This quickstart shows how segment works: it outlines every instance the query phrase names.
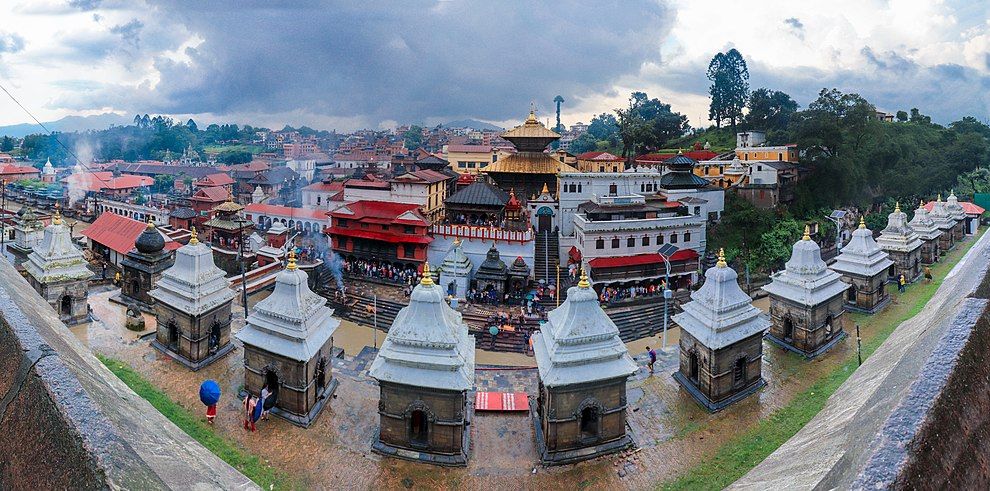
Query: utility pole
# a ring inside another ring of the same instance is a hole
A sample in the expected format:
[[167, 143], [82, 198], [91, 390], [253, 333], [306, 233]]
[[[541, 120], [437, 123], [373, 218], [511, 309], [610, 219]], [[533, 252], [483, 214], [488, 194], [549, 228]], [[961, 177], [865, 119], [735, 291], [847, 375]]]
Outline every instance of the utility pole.
[[5, 223], [7, 214], [6, 205], [6, 180], [2, 179], [0, 182], [0, 186], [2, 186], [2, 190], [0, 190], [0, 194], [2, 194], [2, 204], [0, 204], [0, 208], [2, 208], [3, 215], [0, 219], [0, 254], [5, 255], [5, 244], [6, 236]]
[[377, 349], [377, 294], [374, 294], [373, 299], [373, 325], [374, 345], [374, 349], [378, 350]]
[[856, 324], [856, 336], [857, 348], [858, 366], [861, 366], [862, 364], [861, 343], [860, 328], [859, 324]]
[[241, 278], [242, 300], [242, 306], [244, 310], [245, 320], [248, 315], [247, 288], [246, 279], [246, 274], [244, 262], [244, 239], [243, 234], [244, 222], [248, 221], [242, 217], [238, 216], [237, 222], [239, 227], [238, 229], [239, 239], [239, 261]]

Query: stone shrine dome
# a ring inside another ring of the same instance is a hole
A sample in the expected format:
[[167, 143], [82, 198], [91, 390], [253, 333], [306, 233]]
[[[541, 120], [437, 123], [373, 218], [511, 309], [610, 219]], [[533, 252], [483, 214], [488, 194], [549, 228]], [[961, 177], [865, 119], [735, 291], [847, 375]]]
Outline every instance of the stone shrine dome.
[[770, 294], [791, 300], [802, 305], [814, 306], [827, 301], [848, 289], [849, 285], [841, 281], [840, 275], [828, 269], [827, 265], [821, 257], [821, 250], [819, 245], [810, 238], [810, 229], [806, 225], [804, 236], [793, 246], [791, 259], [785, 264], [785, 270], [773, 274], [771, 283], [761, 288]]
[[135, 243], [135, 247], [140, 253], [147, 254], [153, 254], [162, 251], [165, 246], [165, 241], [161, 234], [156, 228], [153, 222], [149, 220], [147, 227], [138, 237]]

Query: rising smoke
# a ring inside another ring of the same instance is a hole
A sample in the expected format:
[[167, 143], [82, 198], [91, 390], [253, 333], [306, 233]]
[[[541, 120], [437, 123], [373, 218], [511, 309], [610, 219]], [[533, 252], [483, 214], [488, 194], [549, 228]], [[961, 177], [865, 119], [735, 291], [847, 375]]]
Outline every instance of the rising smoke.
[[[85, 169], [89, 167], [93, 161], [95, 153], [91, 144], [85, 140], [80, 140], [75, 143], [73, 152], [78, 160], [72, 168], [72, 176], [88, 173]], [[68, 206], [72, 206], [77, 202], [85, 198], [86, 190], [85, 182], [87, 178], [79, 176], [67, 179], [67, 186]]]

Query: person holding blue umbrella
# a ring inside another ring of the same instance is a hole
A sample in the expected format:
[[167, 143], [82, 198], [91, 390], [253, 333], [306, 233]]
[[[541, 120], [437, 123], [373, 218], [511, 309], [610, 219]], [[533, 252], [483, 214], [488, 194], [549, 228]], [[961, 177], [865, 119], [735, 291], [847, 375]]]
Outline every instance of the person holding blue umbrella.
[[208, 379], [202, 383], [199, 392], [200, 398], [202, 403], [207, 406], [206, 415], [207, 421], [209, 424], [213, 424], [217, 410], [217, 404], [221, 395], [221, 391], [217, 382], [211, 379]]

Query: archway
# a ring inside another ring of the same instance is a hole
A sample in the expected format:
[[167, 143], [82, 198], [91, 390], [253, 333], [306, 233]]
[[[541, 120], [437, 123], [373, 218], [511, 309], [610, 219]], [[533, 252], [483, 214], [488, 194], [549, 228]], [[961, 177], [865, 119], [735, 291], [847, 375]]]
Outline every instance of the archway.
[[733, 382], [734, 386], [740, 386], [745, 382], [746, 378], [747, 365], [747, 361], [745, 357], [739, 357], [735, 362], [733, 368]]
[[72, 299], [70, 295], [66, 295], [61, 298], [60, 304], [60, 315], [71, 315], [72, 311]]
[[856, 287], [852, 286], [847, 290], [846, 295], [846, 299], [848, 303], [856, 303], [857, 296]]
[[689, 378], [693, 383], [698, 384], [699, 382], [699, 361], [697, 352], [692, 351], [689, 356]]
[[582, 439], [587, 440], [593, 440], [599, 438], [600, 422], [600, 415], [597, 407], [593, 406], [589, 406], [581, 410], [580, 429]]
[[833, 330], [833, 318], [831, 314], [828, 314], [825, 319], [825, 325], [824, 323], [826, 337], [831, 337]]
[[538, 231], [541, 233], [546, 232], [550, 232], [552, 228], [553, 211], [550, 207], [544, 206], [537, 209], [538, 227]]
[[792, 319], [789, 317], [785, 317], [783, 323], [783, 334], [784, 340], [789, 342], [792, 341], [794, 328]]
[[272, 392], [277, 391], [279, 384], [279, 379], [278, 375], [274, 370], [269, 368], [265, 370], [265, 378], [264, 376], [265, 383], [264, 385], [268, 387], [269, 391]]
[[179, 337], [179, 333], [177, 323], [173, 320], [169, 320], [166, 327], [168, 336], [168, 345], [171, 349], [176, 350], [178, 345]]
[[214, 320], [211, 326], [209, 341], [209, 351], [214, 352], [218, 349], [220, 344], [221, 328], [220, 322], [218, 320]]
[[326, 385], [326, 367], [327, 361], [326, 357], [321, 356], [318, 363], [315, 377], [317, 385], [318, 392], [322, 392]]
[[424, 411], [418, 409], [411, 412], [409, 419], [409, 440], [411, 444], [419, 446], [428, 446], [428, 424], [426, 415]]

